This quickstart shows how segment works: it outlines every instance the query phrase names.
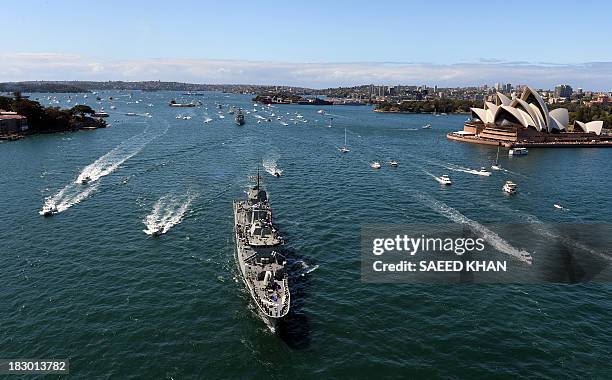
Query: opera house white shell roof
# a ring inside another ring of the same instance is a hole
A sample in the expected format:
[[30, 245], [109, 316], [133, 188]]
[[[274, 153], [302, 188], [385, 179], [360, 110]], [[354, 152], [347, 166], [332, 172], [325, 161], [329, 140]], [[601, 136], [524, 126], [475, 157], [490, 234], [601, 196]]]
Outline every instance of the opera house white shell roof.
[[[567, 130], [569, 123], [569, 113], [567, 109], [563, 108], [559, 108], [549, 111], [542, 97], [534, 90], [528, 86], [519, 98], [510, 99], [497, 91], [495, 98], [495, 103], [489, 102], [485, 102], [484, 108], [471, 108], [472, 119], [478, 120], [486, 124], [506, 125], [511, 124], [517, 124], [527, 128], [533, 128], [538, 131], [543, 132], [557, 132]], [[579, 129], [587, 133], [591, 133], [600, 134], [603, 126], [603, 121], [595, 121], [587, 123], [577, 121], [573, 124], [575, 130]]]

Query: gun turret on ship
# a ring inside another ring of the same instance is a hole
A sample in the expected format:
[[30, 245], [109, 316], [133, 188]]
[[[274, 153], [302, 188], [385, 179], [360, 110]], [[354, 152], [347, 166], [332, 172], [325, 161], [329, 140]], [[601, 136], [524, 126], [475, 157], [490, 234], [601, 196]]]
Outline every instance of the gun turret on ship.
[[278, 321], [288, 314], [290, 306], [290, 293], [288, 284], [287, 265], [286, 258], [277, 250], [284, 243], [272, 221], [272, 210], [268, 201], [267, 194], [260, 186], [259, 169], [256, 178], [257, 184], [247, 192], [247, 200], [237, 200], [233, 202], [236, 251], [238, 269], [245, 285], [257, 307], [258, 313], [271, 330], [275, 331]]

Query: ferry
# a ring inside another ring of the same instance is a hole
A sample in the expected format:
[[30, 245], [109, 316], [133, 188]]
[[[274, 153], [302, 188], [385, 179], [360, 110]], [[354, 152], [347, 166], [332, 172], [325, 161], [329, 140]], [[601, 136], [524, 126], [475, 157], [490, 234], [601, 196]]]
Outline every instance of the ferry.
[[504, 192], [511, 195], [516, 193], [517, 191], [517, 184], [511, 181], [506, 181], [503, 187], [502, 188]]
[[528, 154], [528, 150], [525, 148], [514, 148], [509, 150], [509, 155], [512, 156], [517, 156], [526, 155]]

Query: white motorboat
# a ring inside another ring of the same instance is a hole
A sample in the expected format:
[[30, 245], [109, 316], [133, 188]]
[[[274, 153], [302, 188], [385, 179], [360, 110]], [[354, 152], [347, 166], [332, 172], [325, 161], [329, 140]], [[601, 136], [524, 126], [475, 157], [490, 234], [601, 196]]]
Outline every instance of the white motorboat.
[[506, 181], [503, 187], [502, 186], [503, 191], [507, 193], [508, 194], [515, 194], [517, 191], [517, 184], [511, 181]]
[[526, 155], [528, 154], [528, 150], [525, 148], [514, 148], [509, 150], [509, 155], [512, 156], [519, 156]]
[[443, 175], [434, 178], [441, 184], [444, 185], [451, 185], [452, 183], [452, 182], [448, 175]]
[[89, 183], [91, 181], [91, 177], [89, 176], [87, 176], [81, 179], [81, 184], [85, 185]]
[[56, 213], [58, 212], [57, 206], [54, 204], [48, 204], [50, 205], [46, 205], [43, 207], [42, 214], [44, 216], [51, 216]]
[[398, 167], [398, 162], [395, 160], [390, 160], [389, 163], [390, 166], [394, 167]]
[[478, 171], [475, 173], [482, 176], [490, 176], [491, 174], [491, 172], [487, 171], [486, 168], [483, 167]]
[[422, 129], [430, 129], [432, 128], [431, 124], [427, 124], [423, 126]]
[[207, 116], [204, 120], [205, 125], [206, 124], [212, 121], [214, 119], [212, 119], [208, 117]]
[[376, 169], [380, 169], [381, 167], [381, 166], [380, 162], [376, 161], [375, 161], [370, 164], [370, 166], [371, 168]]

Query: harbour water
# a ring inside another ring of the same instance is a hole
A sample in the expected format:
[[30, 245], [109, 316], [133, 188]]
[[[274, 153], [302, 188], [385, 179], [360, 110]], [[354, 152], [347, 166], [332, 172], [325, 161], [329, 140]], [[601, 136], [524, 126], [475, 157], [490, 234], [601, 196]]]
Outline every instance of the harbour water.
[[[3, 196], [0, 236], [0, 358], [70, 358], [70, 372], [76, 378], [286, 378], [403, 376], [442, 377], [612, 377], [612, 288], [605, 284], [544, 285], [453, 285], [367, 284], [360, 280], [360, 226], [364, 224], [469, 223], [611, 223], [612, 200], [607, 186], [611, 173], [611, 149], [575, 149], [531, 150], [526, 158], [499, 157], [504, 171], [483, 178], [470, 172], [495, 161], [496, 148], [447, 141], [445, 133], [461, 129], [466, 116], [403, 115], [374, 113], [366, 106], [278, 106], [254, 113], [250, 96], [211, 93], [191, 99], [176, 92], [102, 92], [100, 105], [91, 94], [76, 100], [108, 111], [110, 128], [84, 132], [34, 136], [15, 142], [0, 143], [0, 192]], [[232, 234], [232, 199], [242, 198], [259, 163], [265, 163], [264, 178], [291, 267], [292, 311], [284, 329], [274, 336], [257, 317], [247, 293], [237, 277]], [[247, 109], [245, 126], [236, 126], [231, 115], [220, 119], [216, 103]], [[503, 243], [524, 250], [522, 236], [498, 233]], [[518, 183], [520, 192], [512, 197], [504, 196], [500, 188], [507, 179]], [[176, 109], [167, 106], [169, 100], [203, 102], [201, 107]], [[48, 201], [57, 204], [59, 213], [46, 218], [38, 214]], [[454, 185], [444, 189], [431, 177], [449, 173]], [[336, 149], [344, 143], [345, 127], [351, 153], [342, 154]], [[75, 96], [60, 95], [60, 105], [73, 106]], [[555, 236], [540, 235], [541, 244], [554, 244]], [[375, 159], [384, 164], [378, 172], [368, 166]], [[49, 94], [32, 94], [45, 105]], [[157, 227], [164, 231], [158, 239], [149, 235]], [[400, 162], [396, 169], [385, 164], [390, 158]], [[77, 182], [87, 175], [92, 179], [86, 187]], [[281, 169], [280, 179], [267, 174]], [[554, 208], [554, 203], [566, 206], [565, 211]]]

